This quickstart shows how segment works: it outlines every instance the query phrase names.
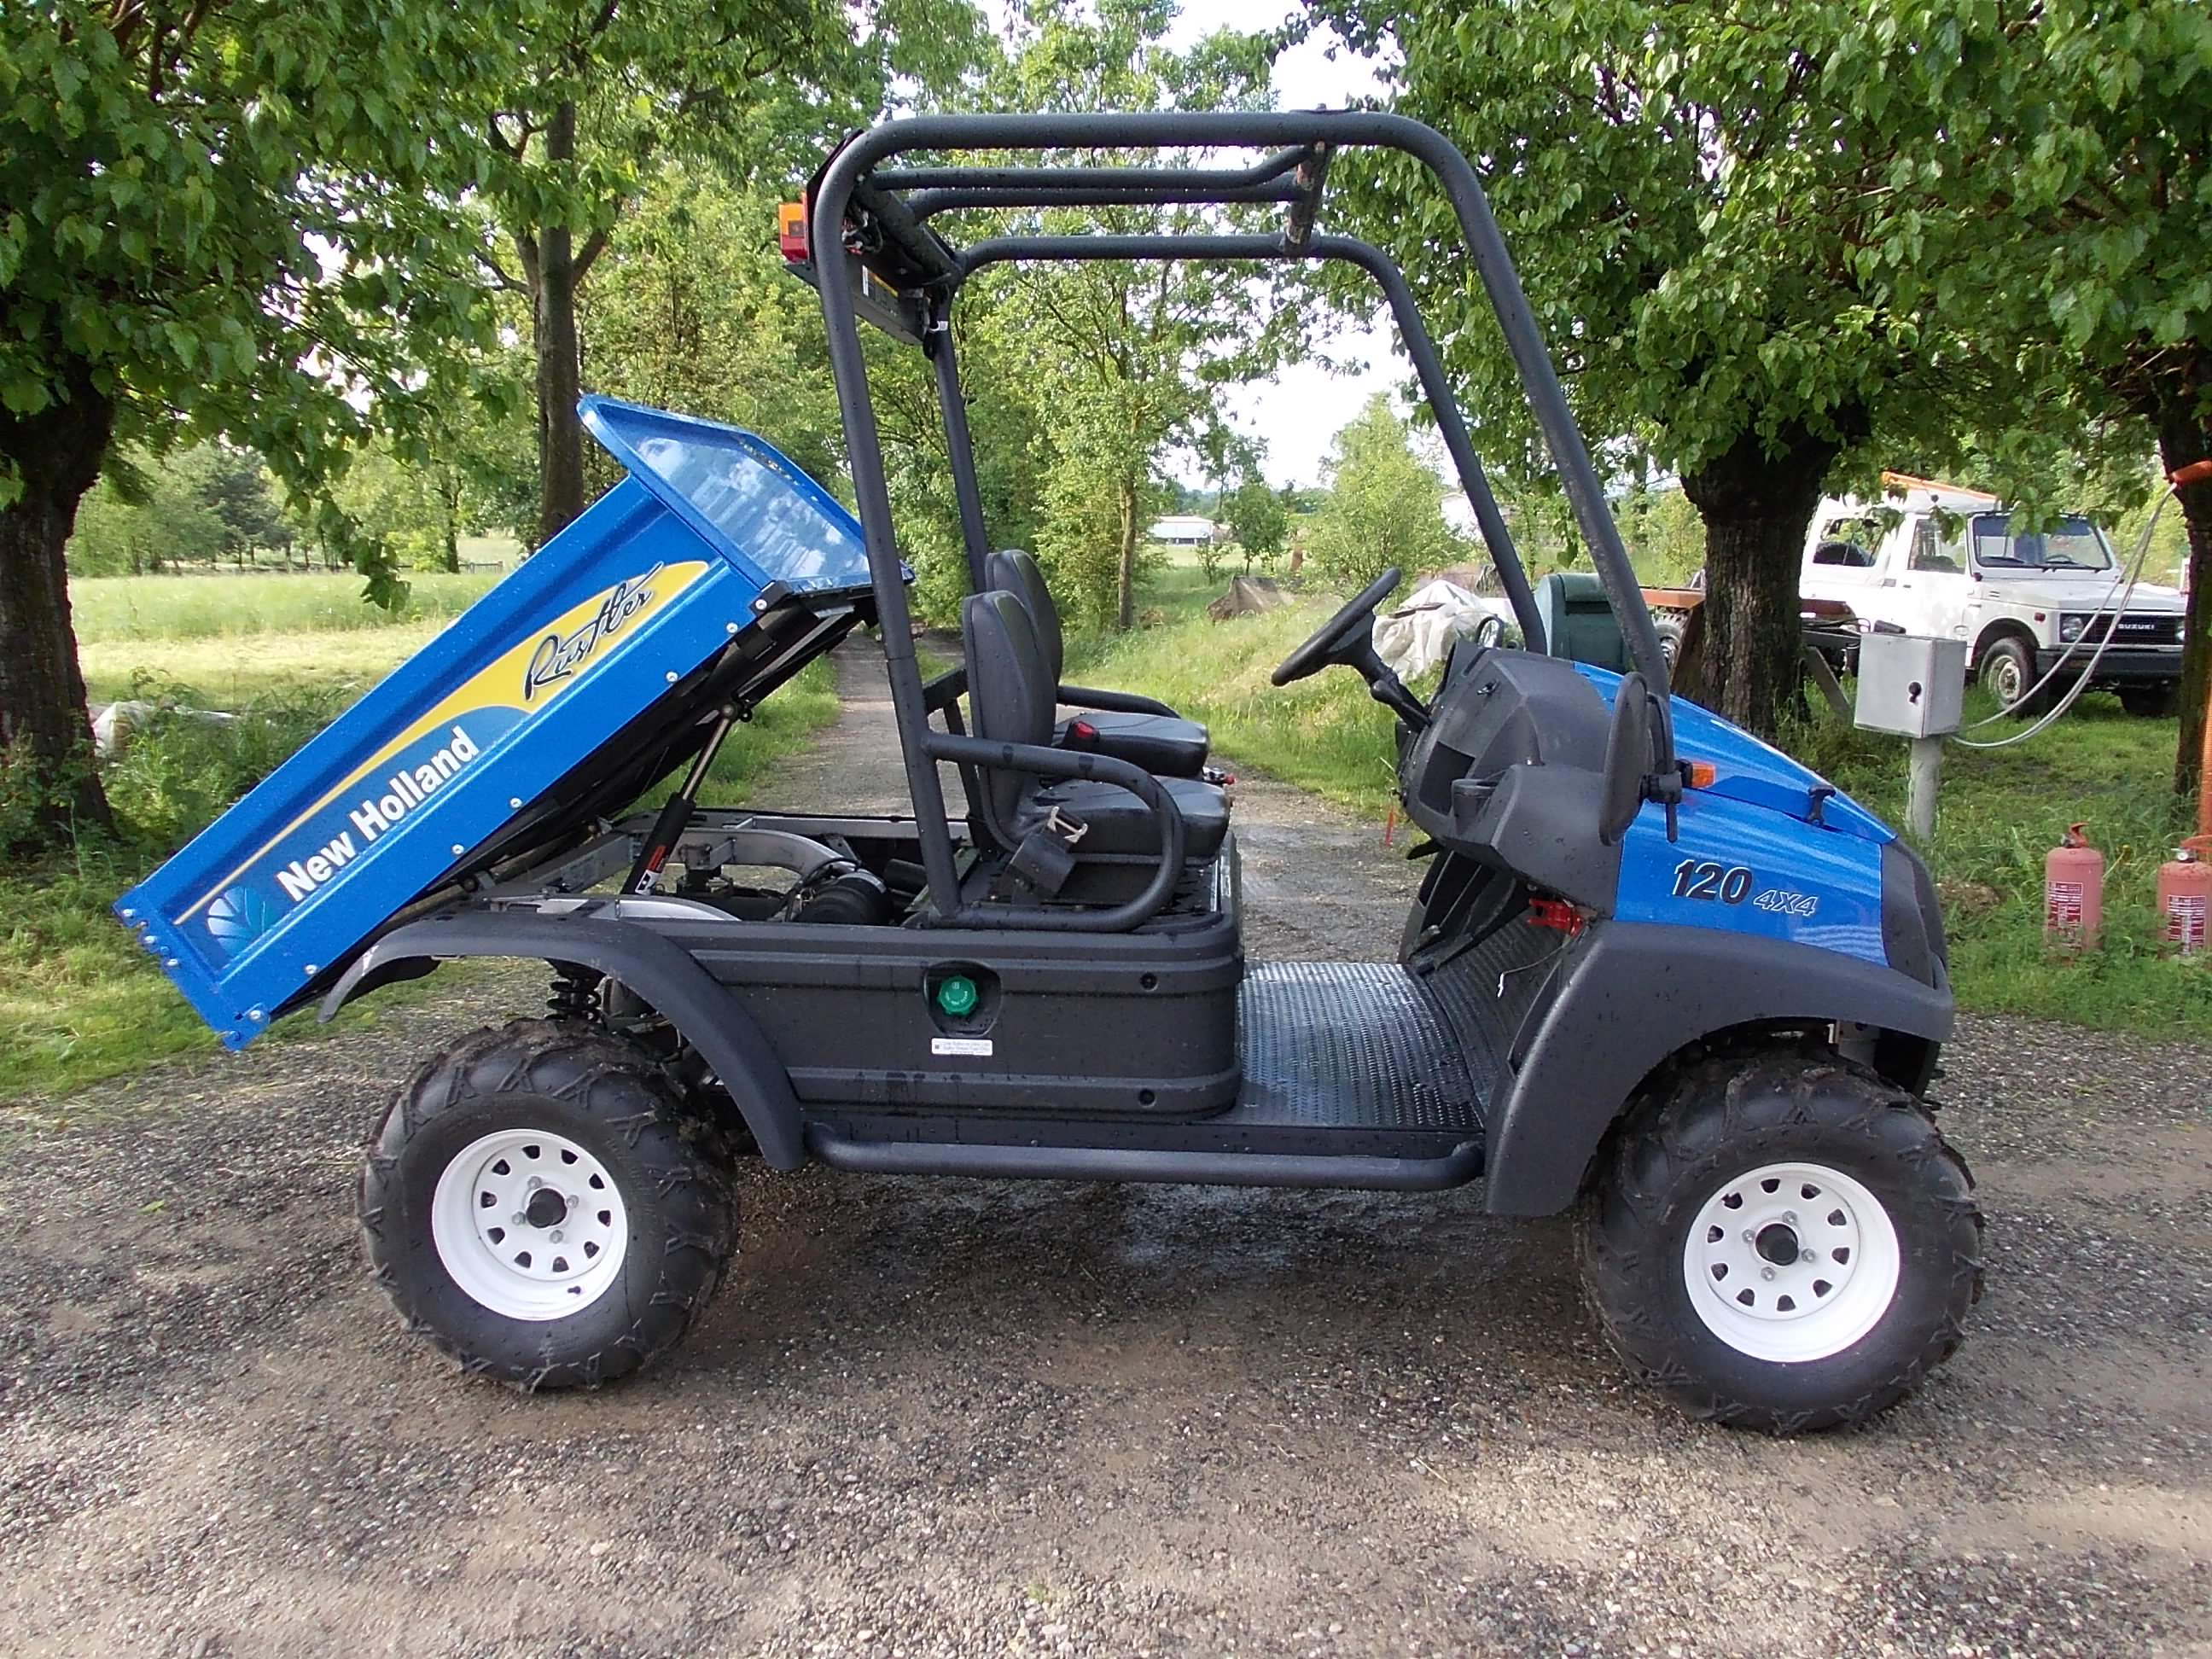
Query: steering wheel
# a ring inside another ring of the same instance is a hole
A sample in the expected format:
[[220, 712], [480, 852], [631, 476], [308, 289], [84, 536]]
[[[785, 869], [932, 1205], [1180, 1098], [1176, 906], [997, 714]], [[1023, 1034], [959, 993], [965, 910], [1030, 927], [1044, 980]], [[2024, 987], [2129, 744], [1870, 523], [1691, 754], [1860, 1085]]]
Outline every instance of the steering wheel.
[[1271, 684], [1279, 687], [1308, 678], [1340, 661], [1346, 661], [1369, 641], [1374, 609], [1395, 589], [1402, 577], [1399, 568], [1392, 566], [1343, 606], [1323, 626], [1285, 658], [1271, 673]]

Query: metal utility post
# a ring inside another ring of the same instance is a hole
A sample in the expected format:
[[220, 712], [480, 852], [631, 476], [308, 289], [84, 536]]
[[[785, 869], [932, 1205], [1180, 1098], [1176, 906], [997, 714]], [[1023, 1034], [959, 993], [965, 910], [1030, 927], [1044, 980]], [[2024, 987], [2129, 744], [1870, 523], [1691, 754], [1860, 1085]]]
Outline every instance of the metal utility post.
[[1908, 830], [1915, 841], [1923, 845], [1932, 841], [1936, 823], [1936, 808], [1943, 738], [1940, 736], [1914, 737], [1910, 746], [1906, 822]]
[[1936, 826], [1943, 736], [1958, 730], [1961, 720], [1966, 646], [1965, 641], [1870, 633], [1862, 637], [1855, 721], [1858, 727], [1905, 735], [1911, 739], [1908, 779], [1907, 828], [1915, 840], [1924, 845], [1932, 840]]

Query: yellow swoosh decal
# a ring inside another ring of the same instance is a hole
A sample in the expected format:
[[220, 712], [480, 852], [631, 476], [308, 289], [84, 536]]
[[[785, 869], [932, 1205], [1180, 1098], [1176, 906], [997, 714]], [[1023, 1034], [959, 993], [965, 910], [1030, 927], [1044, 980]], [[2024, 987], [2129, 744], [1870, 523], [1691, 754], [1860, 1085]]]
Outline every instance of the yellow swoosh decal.
[[[541, 710], [581, 675], [581, 670], [535, 693], [526, 705], [520, 698], [533, 659], [547, 635], [567, 636], [589, 622], [624, 583], [617, 583], [583, 600], [514, 645], [402, 731], [240, 860], [208, 891], [175, 919], [179, 925], [204, 908], [256, 862], [301, 825], [405, 747], [435, 728], [484, 707], [506, 706], [527, 714]], [[704, 562], [686, 562], [662, 566], [653, 576], [652, 596], [623, 620], [624, 632], [650, 618], [708, 568]]]

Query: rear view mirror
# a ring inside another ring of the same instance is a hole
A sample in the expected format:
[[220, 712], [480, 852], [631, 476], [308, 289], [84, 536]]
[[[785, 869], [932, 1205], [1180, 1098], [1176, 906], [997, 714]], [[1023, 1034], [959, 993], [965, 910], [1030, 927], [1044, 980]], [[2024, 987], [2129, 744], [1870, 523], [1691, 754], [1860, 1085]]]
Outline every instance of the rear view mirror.
[[1653, 764], [1654, 720], [1652, 701], [1644, 678], [1638, 672], [1623, 675], [1616, 692], [1606, 755], [1598, 830], [1601, 845], [1619, 845], [1640, 808]]

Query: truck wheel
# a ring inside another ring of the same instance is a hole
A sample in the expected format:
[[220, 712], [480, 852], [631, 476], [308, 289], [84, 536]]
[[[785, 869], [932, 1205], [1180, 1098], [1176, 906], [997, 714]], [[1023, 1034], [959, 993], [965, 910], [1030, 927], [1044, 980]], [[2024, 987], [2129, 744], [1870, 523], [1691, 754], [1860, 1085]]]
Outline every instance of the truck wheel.
[[1713, 1057], [1685, 1068], [1630, 1121], [1602, 1158], [1577, 1228], [1584, 1287], [1599, 1320], [1629, 1365], [1699, 1418], [1783, 1434], [1864, 1421], [1902, 1397], [1958, 1346], [1965, 1311], [1981, 1292], [1980, 1219], [1967, 1171], [1912, 1095], [1834, 1055], [1792, 1048]]
[[473, 1371], [530, 1389], [595, 1384], [628, 1374], [678, 1343], [705, 1309], [728, 1261], [735, 1237], [735, 1201], [726, 1170], [705, 1149], [659, 1065], [616, 1038], [592, 1029], [531, 1019], [477, 1033], [427, 1063], [400, 1093], [371, 1145], [360, 1183], [360, 1216], [369, 1262], [405, 1322]]
[[2132, 716], [2144, 718], [2163, 718], [2174, 716], [2179, 708], [2179, 685], [2169, 683], [2123, 686], [2117, 689], [2125, 713]]
[[1671, 680], [1679, 657], [1686, 624], [1680, 614], [1671, 613], [1654, 613], [1653, 623], [1658, 638], [1662, 659]]
[[2036, 718], [2047, 712], [2051, 702], [2050, 688], [2030, 694], [2039, 678], [2032, 647], [2015, 636], [2006, 635], [1990, 642], [1981, 653], [1978, 674], [1981, 684], [1996, 699], [2001, 708], [2021, 718]]

